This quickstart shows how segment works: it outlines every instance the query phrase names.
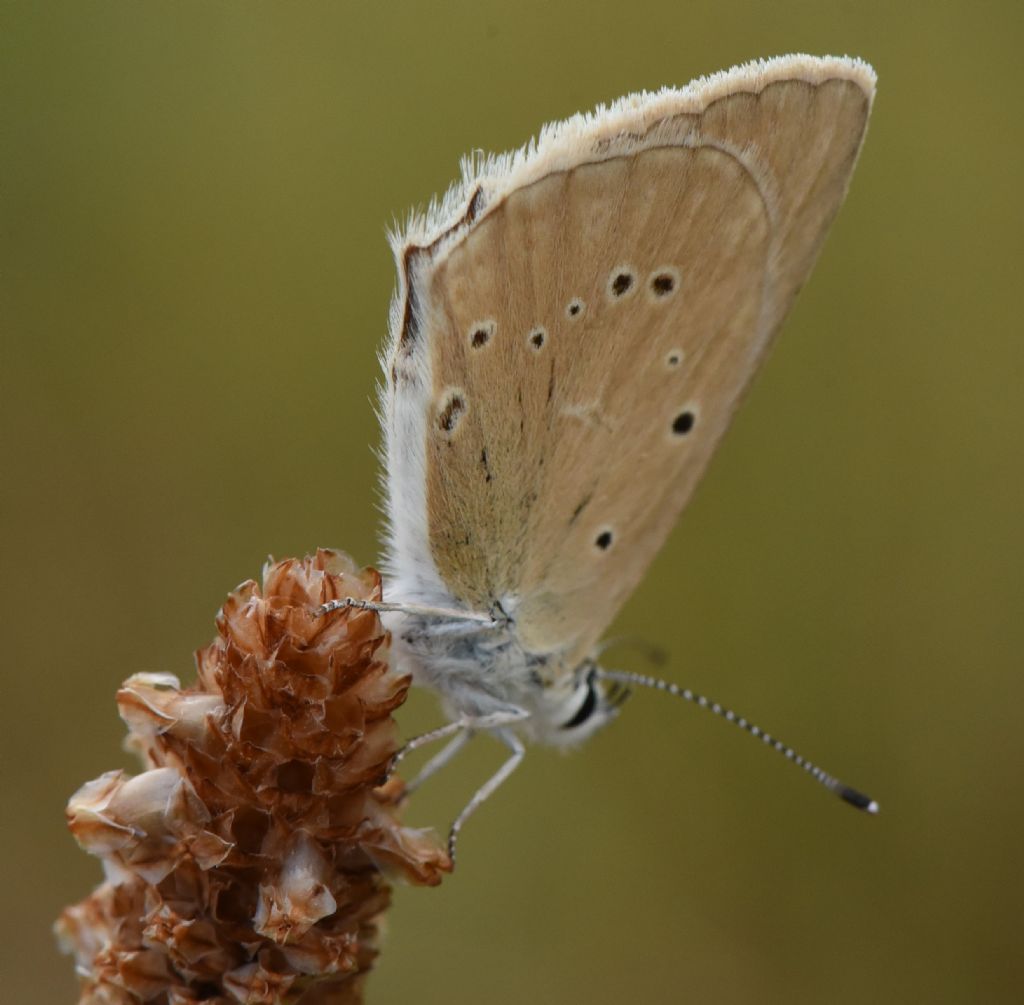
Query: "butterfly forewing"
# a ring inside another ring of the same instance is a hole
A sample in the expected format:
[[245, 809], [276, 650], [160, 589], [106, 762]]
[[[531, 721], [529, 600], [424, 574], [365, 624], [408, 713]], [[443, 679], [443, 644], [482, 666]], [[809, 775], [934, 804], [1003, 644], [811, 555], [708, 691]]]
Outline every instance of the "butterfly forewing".
[[868, 84], [840, 60], [845, 73], [806, 72], [793, 79], [776, 63], [774, 76], [738, 71], [699, 102], [692, 89], [633, 104], [612, 134], [597, 120], [539, 170], [519, 172], [522, 184], [491, 185], [491, 198], [474, 218], [460, 220], [404, 281], [416, 305], [417, 338], [397, 347], [389, 416], [418, 415], [425, 478], [426, 550], [444, 591], [476, 610], [505, 604], [527, 651], [562, 654], [570, 665], [585, 655], [642, 575], [693, 491], [768, 343], [813, 263], [827, 227], [842, 200], [864, 131], [870, 100]]

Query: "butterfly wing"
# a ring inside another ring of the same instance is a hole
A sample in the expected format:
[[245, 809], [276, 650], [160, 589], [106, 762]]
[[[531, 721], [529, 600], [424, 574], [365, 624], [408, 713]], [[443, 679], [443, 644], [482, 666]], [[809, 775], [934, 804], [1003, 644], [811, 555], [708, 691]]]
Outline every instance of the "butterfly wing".
[[639, 580], [694, 490], [755, 370], [810, 269], [844, 195], [865, 131], [875, 83], [872, 70], [856, 60], [785, 57], [728, 71], [680, 90], [628, 98], [606, 110], [546, 129], [536, 147], [468, 169], [464, 185], [396, 242], [402, 280], [394, 307], [384, 402], [392, 567], [401, 591], [420, 598], [450, 597], [474, 610], [489, 610], [498, 601], [514, 616], [519, 640], [530, 652], [563, 654], [570, 666], [585, 655]]

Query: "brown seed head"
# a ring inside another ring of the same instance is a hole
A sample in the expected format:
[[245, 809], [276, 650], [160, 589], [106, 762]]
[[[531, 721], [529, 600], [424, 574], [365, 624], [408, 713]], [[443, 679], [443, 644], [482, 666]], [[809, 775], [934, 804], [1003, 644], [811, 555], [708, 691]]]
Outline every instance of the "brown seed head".
[[386, 776], [398, 743], [391, 713], [404, 701], [410, 680], [389, 669], [387, 638], [375, 613], [343, 609], [319, 618], [310, 613], [327, 601], [343, 597], [379, 600], [381, 579], [373, 570], [358, 570], [345, 555], [321, 549], [313, 558], [267, 563], [262, 588], [250, 580], [233, 591], [217, 617], [218, 637], [196, 654], [198, 684], [184, 690], [171, 674], [137, 674], [126, 681], [117, 697], [129, 733], [126, 743], [147, 769], [135, 777], [112, 771], [83, 786], [68, 803], [68, 825], [83, 848], [103, 860], [107, 879], [87, 900], [65, 910], [55, 926], [64, 948], [75, 955], [82, 982], [81, 1003], [115, 1005], [245, 1002], [260, 1005], [360, 1002], [362, 981], [376, 954], [377, 919], [389, 902], [389, 889], [382, 870], [399, 873], [413, 883], [435, 885], [451, 864], [430, 835], [400, 826], [394, 808], [402, 783]]

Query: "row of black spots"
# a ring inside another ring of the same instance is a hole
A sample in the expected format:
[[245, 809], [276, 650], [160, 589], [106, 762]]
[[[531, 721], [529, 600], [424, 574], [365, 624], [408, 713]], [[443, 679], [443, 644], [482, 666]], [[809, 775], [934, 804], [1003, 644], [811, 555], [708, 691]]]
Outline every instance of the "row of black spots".
[[[653, 299], [663, 299], [676, 292], [680, 284], [679, 272], [675, 267], [667, 266], [654, 271], [648, 279], [648, 288]], [[607, 284], [607, 292], [610, 299], [620, 299], [636, 289], [636, 273], [629, 265], [621, 265], [613, 269]], [[474, 348], [481, 348], [488, 344], [495, 333], [497, 327], [492, 320], [472, 326], [470, 342]], [[565, 314], [569, 320], [576, 320], [584, 314], [587, 304], [581, 297], [575, 297], [566, 305]], [[547, 339], [547, 332], [539, 326], [529, 333], [528, 342], [534, 349], [541, 350]], [[669, 366], [678, 366], [682, 361], [682, 355], [677, 349], [669, 357]]]
[[[497, 332], [497, 323], [493, 320], [486, 320], [475, 324], [471, 326], [468, 338], [470, 347], [475, 350], [480, 350], [490, 344]], [[542, 326], [538, 325], [529, 331], [526, 340], [528, 346], [532, 351], [539, 352], [545, 345], [548, 338], [547, 330]]]
[[[673, 267], [664, 267], [653, 272], [649, 278], [648, 287], [653, 297], [659, 299], [669, 296], [677, 290], [679, 285], [679, 272]], [[607, 291], [610, 298], [619, 299], [634, 290], [636, 283], [635, 271], [629, 266], [623, 265], [615, 268], [609, 277]], [[497, 331], [497, 323], [493, 320], [487, 320], [471, 325], [469, 340], [471, 347], [479, 350], [490, 344]], [[527, 334], [527, 345], [535, 351], [540, 351], [547, 342], [548, 334], [544, 326], [537, 326]], [[566, 308], [566, 315], [571, 321], [578, 318], [585, 312], [586, 304], [581, 298], [577, 297], [570, 301]], [[673, 349], [666, 358], [666, 364], [670, 369], [680, 366], [683, 358], [681, 350]]]
[[[648, 277], [647, 286], [650, 297], [655, 301], [666, 299], [672, 295], [679, 289], [681, 281], [679, 270], [673, 266], [663, 266], [653, 271]], [[628, 296], [638, 288], [638, 282], [636, 270], [628, 264], [620, 264], [611, 271], [606, 286], [606, 294], [609, 300], [616, 301]], [[579, 318], [586, 309], [586, 302], [576, 296], [567, 305], [565, 311], [567, 317], [571, 320]]]
[[[655, 301], [666, 300], [678, 291], [681, 283], [680, 271], [673, 266], [663, 266], [653, 271], [647, 278], [647, 288], [650, 298]], [[635, 292], [640, 285], [636, 270], [628, 264], [620, 264], [611, 271], [606, 286], [606, 294], [611, 301], [621, 300]]]

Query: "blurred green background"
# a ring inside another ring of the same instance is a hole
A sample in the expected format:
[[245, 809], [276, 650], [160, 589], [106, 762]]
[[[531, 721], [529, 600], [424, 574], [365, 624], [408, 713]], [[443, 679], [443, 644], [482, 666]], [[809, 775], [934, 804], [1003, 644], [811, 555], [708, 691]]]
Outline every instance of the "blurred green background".
[[[474, 3], [5, 3], [2, 10], [2, 488], [4, 649], [2, 715], [3, 1000], [55, 1004], [75, 1000], [71, 961], [57, 956], [48, 927], [62, 905], [87, 893], [99, 872], [63, 829], [63, 803], [80, 783], [125, 762], [113, 697], [118, 682], [139, 669], [191, 673], [191, 650], [207, 641], [223, 595], [264, 561], [336, 544], [370, 564], [378, 553], [372, 393], [393, 272], [382, 228], [448, 184], [464, 151], [516, 147], [545, 122], [640, 88], [676, 83], [760, 55], [797, 51], [861, 54], [881, 76], [873, 122], [850, 196], [784, 334], [688, 513], [614, 629], [667, 647], [667, 675], [730, 703], [883, 803], [877, 820], [854, 814], [730, 728], [655, 694], [636, 695], [619, 721], [570, 758], [534, 750], [519, 773], [464, 831], [459, 872], [438, 890], [399, 889], [371, 1002], [437, 1002], [1019, 1002], [1024, 974], [1021, 940], [1024, 597], [1024, 335], [1019, 312], [1024, 238], [1021, 4], [752, 1]], [[416, 798], [408, 818], [442, 829], [502, 754], [487, 741]], [[410, 734], [440, 721], [432, 697], [418, 695], [401, 715]], [[647, 669], [626, 651], [620, 664]]]

